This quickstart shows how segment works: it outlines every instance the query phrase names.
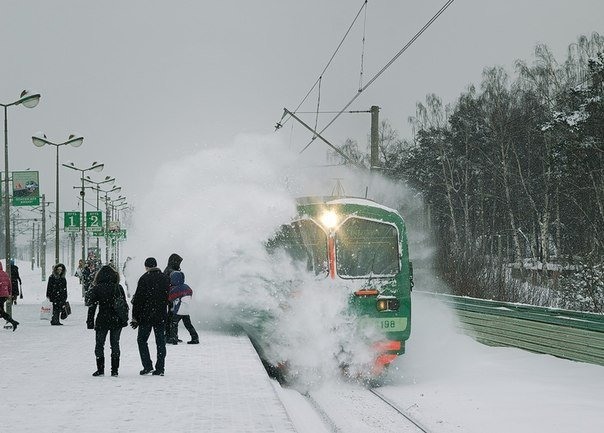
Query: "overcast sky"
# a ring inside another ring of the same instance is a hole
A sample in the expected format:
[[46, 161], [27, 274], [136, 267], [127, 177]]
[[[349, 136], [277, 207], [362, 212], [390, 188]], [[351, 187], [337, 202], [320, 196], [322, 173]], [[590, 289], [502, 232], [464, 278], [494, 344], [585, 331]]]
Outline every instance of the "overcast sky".
[[[14, 102], [23, 88], [41, 93], [43, 99], [34, 110], [14, 106], [9, 109], [10, 170], [39, 169], [42, 192], [54, 200], [54, 148], [34, 148], [30, 136], [43, 130], [51, 141], [61, 142], [73, 131], [86, 137], [82, 147], [61, 149], [61, 162], [73, 161], [80, 167], [97, 160], [106, 164], [103, 175], [114, 175], [133, 204], [152, 183], [154, 169], [165, 160], [176, 160], [202, 146], [225, 145], [242, 133], [271, 134], [284, 106], [293, 110], [313, 84], [364, 1], [360, 0], [270, 0], [168, 1], [0, 0], [0, 103]], [[536, 42], [547, 43], [561, 60], [567, 46], [581, 34], [604, 33], [604, 2], [600, 0], [512, 0], [502, 1], [456, 0], [438, 21], [351, 106], [351, 110], [366, 110], [373, 104], [381, 107], [381, 119], [387, 119], [405, 136], [409, 136], [408, 117], [414, 114], [416, 102], [432, 91], [450, 103], [471, 83], [479, 83], [483, 67], [501, 65], [512, 72], [515, 59], [530, 59]], [[443, 4], [446, 0], [370, 0], [367, 8], [364, 71], [365, 82], [384, 66]], [[355, 95], [359, 83], [363, 14], [322, 81], [321, 109], [338, 111]], [[368, 114], [343, 115], [324, 135], [337, 145], [349, 136], [364, 144], [370, 125]], [[61, 168], [62, 210], [75, 209], [79, 174]], [[290, 122], [279, 133], [285, 145], [300, 150], [307, 142], [301, 127]], [[313, 93], [302, 110], [314, 111], [318, 94]], [[316, 141], [310, 148], [324, 153], [324, 145]], [[314, 123], [313, 115], [306, 115], [307, 122]], [[331, 117], [321, 116], [320, 126]]]

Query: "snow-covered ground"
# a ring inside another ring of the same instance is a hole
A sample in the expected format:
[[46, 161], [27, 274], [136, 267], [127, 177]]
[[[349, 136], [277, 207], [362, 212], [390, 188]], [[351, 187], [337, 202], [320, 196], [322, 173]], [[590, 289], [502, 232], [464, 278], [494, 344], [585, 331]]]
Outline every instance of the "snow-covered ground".
[[[94, 378], [94, 333], [85, 327], [85, 309], [79, 296], [80, 289], [75, 278], [68, 279], [70, 298], [74, 312], [63, 327], [51, 327], [48, 322], [39, 320], [39, 307], [46, 291], [38, 270], [30, 271], [28, 263], [19, 263], [26, 295], [12, 311], [21, 324], [16, 332], [0, 329], [0, 360], [4, 373], [0, 382], [0, 394], [3, 398], [3, 431], [14, 433], [38, 431], [51, 432], [160, 431], [189, 432], [292, 431], [292, 427], [303, 433], [326, 431], [305, 400], [294, 390], [281, 388], [274, 382], [268, 388], [256, 389], [251, 385], [268, 381], [254, 356], [247, 357], [249, 366], [235, 363], [238, 349], [243, 354], [249, 347], [236, 337], [203, 329], [203, 323], [196, 323], [205, 336], [207, 345], [169, 347], [165, 377], [138, 376], [140, 365], [134, 331], [127, 327], [123, 329], [120, 377]], [[487, 347], [457, 333], [453, 314], [440, 304], [417, 297], [414, 301], [413, 330], [406, 355], [396, 362], [382, 393], [434, 432], [601, 432], [604, 428], [604, 367], [564, 360], [514, 349]], [[343, 384], [333, 378], [311, 390], [319, 395], [333, 396], [332, 406], [338, 407], [339, 400], [353, 384]], [[220, 359], [208, 352], [207, 347], [220, 347], [226, 359]], [[376, 431], [361, 423], [351, 431]], [[275, 403], [276, 395], [282, 399], [283, 405]], [[181, 326], [181, 336], [187, 336]]]

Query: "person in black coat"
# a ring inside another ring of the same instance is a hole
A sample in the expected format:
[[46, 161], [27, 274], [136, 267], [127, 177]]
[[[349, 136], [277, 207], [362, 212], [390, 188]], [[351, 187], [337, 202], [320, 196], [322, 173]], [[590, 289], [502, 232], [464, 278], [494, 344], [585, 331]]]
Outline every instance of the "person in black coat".
[[86, 296], [86, 293], [90, 288], [94, 280], [97, 271], [96, 264], [93, 260], [88, 260], [82, 271], [82, 296], [85, 300]]
[[[146, 259], [144, 264], [146, 271], [139, 279], [136, 290], [132, 298], [132, 320], [131, 324], [134, 329], [138, 328], [137, 342], [143, 368], [139, 374], [144, 375], [153, 371], [153, 375], [164, 376], [166, 349], [166, 327], [168, 303], [169, 280], [158, 267], [155, 258], [151, 257]], [[157, 359], [154, 372], [147, 341], [153, 329], [157, 351]]]
[[[173, 253], [169, 256], [167, 265], [163, 272], [169, 279], [173, 271], [181, 271], [180, 266], [183, 260], [181, 256], [176, 253]], [[173, 334], [173, 324], [172, 301], [169, 302], [168, 317], [166, 323], [166, 339], [170, 340]]]
[[64, 264], [58, 263], [53, 268], [53, 273], [49, 276], [47, 286], [46, 296], [53, 305], [52, 314], [51, 325], [62, 325], [59, 320], [59, 316], [68, 298], [67, 289], [67, 284], [65, 276], [66, 270]]
[[[108, 332], [110, 337], [111, 357], [111, 376], [118, 376], [120, 356], [120, 337], [122, 328], [128, 325], [128, 320], [121, 321], [114, 307], [116, 297], [126, 299], [123, 287], [119, 283], [119, 274], [108, 264], [99, 269], [91, 286], [86, 295], [86, 305], [88, 305], [87, 328], [96, 330], [96, 338], [95, 351], [97, 370], [91, 375], [95, 376], [103, 376], [105, 364], [104, 349], [106, 339]], [[95, 318], [98, 305], [98, 313]]]
[[19, 270], [18, 266], [14, 264], [14, 260], [12, 259], [10, 260], [11, 268], [11, 273], [12, 295], [13, 304], [17, 304], [17, 297], [23, 298], [22, 293], [20, 289], [22, 282], [19, 274]]

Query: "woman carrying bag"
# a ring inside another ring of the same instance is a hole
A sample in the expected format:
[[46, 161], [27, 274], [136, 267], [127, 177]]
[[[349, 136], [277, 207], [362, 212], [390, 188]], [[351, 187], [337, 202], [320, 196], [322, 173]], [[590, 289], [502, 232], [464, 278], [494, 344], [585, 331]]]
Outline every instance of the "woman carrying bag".
[[46, 296], [53, 305], [52, 314], [51, 325], [62, 325], [59, 320], [60, 314], [64, 307], [68, 297], [66, 280], [65, 275], [66, 270], [64, 264], [58, 263], [53, 268], [53, 272], [48, 279]]
[[[128, 319], [121, 318], [115, 307], [117, 298], [126, 299], [123, 287], [119, 283], [119, 275], [110, 265], [104, 265], [99, 269], [91, 286], [86, 295], [86, 305], [88, 305], [87, 328], [96, 330], [96, 337], [95, 352], [97, 369], [92, 376], [103, 376], [105, 364], [104, 349], [106, 338], [109, 332], [111, 352], [111, 376], [118, 376], [120, 353], [119, 341], [122, 328], [128, 325]], [[98, 315], [96, 313], [98, 305]]]

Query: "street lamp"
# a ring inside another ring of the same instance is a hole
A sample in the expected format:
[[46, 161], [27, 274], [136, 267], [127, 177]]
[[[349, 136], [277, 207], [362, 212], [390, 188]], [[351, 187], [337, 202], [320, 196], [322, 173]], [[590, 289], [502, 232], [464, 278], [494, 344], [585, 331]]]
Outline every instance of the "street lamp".
[[[100, 185], [106, 184], [112, 186], [116, 179], [110, 176], [106, 176], [103, 181], [93, 181], [90, 176], [86, 176], [85, 181], [90, 183], [96, 185], [91, 188], [96, 191], [96, 210], [99, 211], [99, 199]], [[99, 244], [100, 242], [98, 234], [96, 237], [96, 247], [98, 252], [100, 256], [100, 246]]]
[[57, 228], [55, 235], [55, 265], [59, 263], [59, 239], [60, 231], [58, 230], [59, 224], [59, 213], [60, 215], [59, 206], [59, 147], [65, 145], [70, 145], [77, 148], [82, 145], [84, 138], [73, 134], [69, 135], [68, 140], [61, 143], [56, 143], [49, 141], [43, 133], [40, 132], [32, 137], [33, 144], [37, 147], [42, 147], [47, 144], [56, 147], [56, 198], [55, 202], [56, 206], [55, 224]]
[[65, 167], [81, 172], [81, 189], [80, 194], [82, 203], [81, 218], [81, 228], [82, 244], [81, 257], [84, 262], [86, 261], [85, 246], [85, 202], [84, 198], [85, 194], [85, 183], [84, 185], [85, 177], [85, 172], [90, 171], [95, 171], [99, 172], [103, 170], [104, 164], [95, 162], [92, 163], [90, 167], [84, 168], [84, 169], [76, 167], [73, 162], [66, 164], [61, 164]]
[[109, 213], [109, 202], [108, 195], [112, 193], [121, 191], [121, 187], [115, 186], [110, 190], [104, 190], [99, 188], [98, 191], [103, 192], [105, 195], [104, 199], [102, 198], [106, 205], [105, 231], [105, 236], [106, 258], [106, 263], [109, 263], [109, 218], [110, 220]]
[[[127, 197], [120, 196], [116, 200], [112, 201], [112, 219], [116, 220], [118, 229], [121, 229], [121, 227], [119, 215], [119, 211], [128, 208], [128, 203], [125, 201]], [[116, 236], [114, 247], [114, 251], [113, 255], [115, 259], [115, 263], [118, 264], [120, 255], [120, 237]]]
[[4, 107], [4, 130], [5, 146], [4, 150], [5, 156], [5, 176], [4, 183], [5, 189], [4, 193], [5, 213], [5, 245], [6, 271], [10, 279], [11, 275], [10, 256], [10, 209], [9, 178], [8, 145], [8, 124], [7, 117], [8, 107], [21, 104], [27, 108], [34, 108], [38, 103], [41, 96], [40, 94], [30, 94], [27, 90], [22, 90], [19, 100], [6, 104], [0, 103], [0, 105]]

